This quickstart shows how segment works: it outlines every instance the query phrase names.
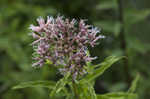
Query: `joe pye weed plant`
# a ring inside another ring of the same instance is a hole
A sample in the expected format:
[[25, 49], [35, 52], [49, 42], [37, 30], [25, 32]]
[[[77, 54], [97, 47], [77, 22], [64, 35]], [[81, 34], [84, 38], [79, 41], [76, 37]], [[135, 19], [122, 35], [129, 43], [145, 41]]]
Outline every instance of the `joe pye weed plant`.
[[88, 52], [88, 47], [93, 47], [97, 45], [98, 43], [97, 41], [104, 38], [104, 36], [99, 34], [101, 32], [98, 28], [91, 25], [86, 24], [84, 19], [83, 21], [82, 19], [78, 21], [74, 19], [70, 20], [67, 18], [62, 17], [64, 16], [59, 16], [55, 18], [51, 17], [48, 16], [46, 21], [41, 17], [37, 18], [38, 26], [30, 25], [30, 29], [32, 30], [32, 36], [35, 40], [32, 44], [34, 50], [33, 57], [33, 67], [41, 67], [45, 64], [50, 64], [54, 66], [58, 69], [59, 73], [63, 75], [63, 78], [56, 82], [52, 81], [35, 81], [25, 82], [13, 87], [13, 89], [18, 89], [28, 87], [45, 87], [49, 89], [50, 91], [50, 99], [136, 99], [137, 95], [134, 93], [139, 76], [136, 77], [132, 84], [130, 88], [127, 92], [116, 92], [104, 94], [96, 94], [94, 90], [95, 79], [103, 74], [105, 70], [109, 68], [112, 64], [123, 58], [124, 57], [111, 56], [107, 57], [102, 63], [96, 65], [92, 65], [91, 61], [97, 58], [95, 57], [91, 57], [89, 51]]

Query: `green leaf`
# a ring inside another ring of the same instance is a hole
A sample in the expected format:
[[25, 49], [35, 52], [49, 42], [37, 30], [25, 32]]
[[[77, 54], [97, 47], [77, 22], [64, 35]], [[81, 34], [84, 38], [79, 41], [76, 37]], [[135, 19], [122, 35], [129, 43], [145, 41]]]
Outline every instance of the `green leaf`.
[[97, 97], [94, 89], [92, 84], [88, 82], [83, 83], [79, 82], [81, 83], [76, 84], [77, 88], [77, 92], [79, 96], [79, 99], [97, 99]]
[[70, 73], [67, 73], [63, 78], [58, 81], [53, 89], [50, 94], [50, 97], [53, 97], [58, 93], [64, 88], [68, 81], [68, 79], [70, 75]]
[[110, 56], [104, 60], [105, 61], [100, 64], [94, 66], [96, 67], [96, 68], [92, 74], [88, 74], [83, 80], [80, 81], [82, 82], [89, 82], [90, 81], [91, 82], [92, 81], [99, 76], [101, 76], [105, 71], [107, 69], [114, 63], [123, 58], [123, 57]]
[[137, 85], [138, 80], [139, 82], [140, 76], [141, 75], [137, 74], [135, 79], [133, 81], [130, 88], [129, 87], [128, 93], [134, 93], [136, 89]]
[[114, 86], [110, 85], [108, 86], [108, 90], [111, 92], [117, 92], [123, 90], [127, 88], [127, 86], [126, 82], [117, 82], [114, 84], [112, 85]]
[[88, 83], [89, 95], [90, 93], [91, 98], [89, 99], [97, 99], [97, 97], [94, 89], [92, 85], [93, 84]]
[[30, 87], [43, 87], [52, 89], [55, 85], [55, 82], [53, 81], [28, 81], [30, 82], [25, 82], [20, 84], [13, 87], [12, 89], [18, 89]]
[[97, 99], [112, 99], [108, 97], [109, 96], [101, 95], [97, 95]]
[[121, 26], [120, 22], [112, 20], [100, 20], [102, 21], [98, 21], [94, 22], [95, 25], [101, 27], [103, 27], [103, 30], [111, 33], [114, 33], [115, 36], [118, 36], [120, 32]]
[[137, 94], [130, 93], [120, 92], [113, 92], [115, 93], [110, 93], [102, 95], [97, 95], [97, 99], [137, 99]]
[[129, 37], [127, 38], [128, 48], [132, 49], [131, 48], [143, 54], [150, 50], [150, 48], [149, 43], [144, 43], [140, 41], [137, 37], [135, 37], [131, 36], [133, 37]]
[[98, 4], [96, 8], [100, 10], [105, 10], [110, 9], [117, 8], [117, 0], [105, 0], [103, 1], [102, 1]]
[[149, 9], [145, 10], [138, 10], [128, 9], [125, 11], [125, 15], [124, 19], [126, 26], [129, 26], [138, 22], [142, 21], [150, 15], [150, 10]]

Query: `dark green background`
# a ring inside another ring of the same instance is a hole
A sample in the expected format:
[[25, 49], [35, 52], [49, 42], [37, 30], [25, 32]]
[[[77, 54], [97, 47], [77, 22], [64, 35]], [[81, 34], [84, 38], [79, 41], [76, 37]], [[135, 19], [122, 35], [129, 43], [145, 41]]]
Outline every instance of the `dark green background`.
[[[112, 55], [124, 55], [129, 57], [113, 65], [104, 75], [97, 79], [95, 86], [96, 93], [103, 93], [119, 91], [126, 91], [138, 71], [141, 76], [141, 78], [138, 84], [137, 92], [139, 95], [139, 99], [150, 99], [150, 33], [149, 35], [150, 27], [150, 0], [121, 0], [123, 1], [122, 5], [123, 9], [120, 14], [119, 3], [115, 0], [0, 0], [0, 99], [48, 99], [49, 92], [45, 89], [39, 88], [28, 88], [17, 90], [11, 90], [11, 87], [21, 82], [29, 81], [42, 80], [57, 80], [62, 77], [53, 67], [48, 66], [44, 66], [40, 69], [35, 69], [31, 67], [32, 63], [32, 53], [33, 51], [30, 45], [33, 40], [31, 36], [29, 36], [30, 30], [28, 29], [29, 25], [33, 23], [36, 24], [36, 18], [40, 16], [46, 17], [48, 15], [52, 16], [63, 15], [70, 18], [81, 18], [88, 19], [90, 24], [93, 24], [102, 29], [101, 33], [107, 37], [104, 39], [99, 41], [100, 44], [94, 48], [89, 48], [92, 56], [98, 56], [98, 59], [93, 62], [93, 64], [101, 63], [105, 57]], [[122, 14], [124, 22], [120, 22], [119, 17]]]

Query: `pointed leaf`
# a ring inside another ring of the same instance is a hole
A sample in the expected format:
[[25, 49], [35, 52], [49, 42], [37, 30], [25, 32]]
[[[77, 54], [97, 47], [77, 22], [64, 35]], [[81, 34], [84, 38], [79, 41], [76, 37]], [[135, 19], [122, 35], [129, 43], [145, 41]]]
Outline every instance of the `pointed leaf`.
[[30, 87], [43, 87], [52, 89], [53, 87], [54, 85], [55, 87], [55, 82], [53, 81], [28, 81], [30, 82], [25, 82], [20, 84], [13, 87], [12, 89], [18, 89]]
[[[86, 81], [87, 82], [91, 81], [98, 77], [99, 76], [101, 76], [104, 72], [105, 70], [109, 68], [112, 64], [116, 62], [122, 58], [124, 57], [121, 57], [111, 56], [107, 58], [104, 60], [105, 61], [100, 64], [95, 66], [96, 68], [93, 73], [94, 74], [89, 74], [82, 80], [80, 81], [82, 82]], [[99, 66], [100, 66], [100, 67], [99, 68]]]
[[128, 93], [134, 93], [136, 89], [137, 85], [138, 80], [139, 82], [140, 76], [141, 75], [137, 74], [135, 79], [133, 81], [130, 88], [129, 87]]

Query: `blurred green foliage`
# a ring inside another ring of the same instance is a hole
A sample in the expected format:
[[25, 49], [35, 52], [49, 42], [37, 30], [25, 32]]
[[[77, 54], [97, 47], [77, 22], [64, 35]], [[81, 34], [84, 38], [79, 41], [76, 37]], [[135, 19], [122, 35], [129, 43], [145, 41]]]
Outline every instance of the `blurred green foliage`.
[[[150, 34], [148, 33], [150, 30], [150, 24], [149, 20], [150, 16], [150, 0], [123, 0], [123, 9], [122, 13], [124, 21], [122, 24], [118, 18], [119, 14], [118, 4], [119, 5], [117, 0], [42, 0], [0, 0], [0, 99], [12, 99], [12, 97], [15, 99], [30, 99], [34, 98], [39, 99], [48, 99], [48, 90], [41, 88], [31, 88], [21, 89], [17, 91], [11, 90], [11, 86], [18, 84], [19, 82], [41, 80], [52, 80], [56, 81], [62, 77], [56, 70], [50, 66], [45, 66], [40, 69], [35, 69], [31, 67], [32, 61], [32, 48], [29, 44], [33, 41], [29, 35], [30, 31], [28, 29], [29, 25], [35, 22], [36, 18], [40, 16], [44, 16], [51, 15], [55, 16], [59, 14], [72, 18], [74, 17], [78, 19], [81, 18], [89, 19], [90, 22], [102, 29], [102, 33], [107, 37], [103, 40], [101, 40], [99, 45], [94, 48], [89, 48], [92, 56], [98, 56], [98, 59], [93, 62], [93, 65], [103, 61], [106, 56], [115, 55], [127, 55], [126, 61], [122, 61], [117, 63], [100, 78], [96, 80], [95, 89], [96, 93], [116, 92], [122, 90], [127, 90], [131, 81], [139, 71], [141, 78], [138, 85], [137, 93], [139, 94], [139, 99], [149, 99], [150, 95], [150, 71], [149, 73], [150, 67], [150, 38], [149, 40]], [[126, 48], [122, 48], [122, 42], [121, 33], [125, 34], [124, 35]], [[122, 32], [122, 28], [125, 30]]]

